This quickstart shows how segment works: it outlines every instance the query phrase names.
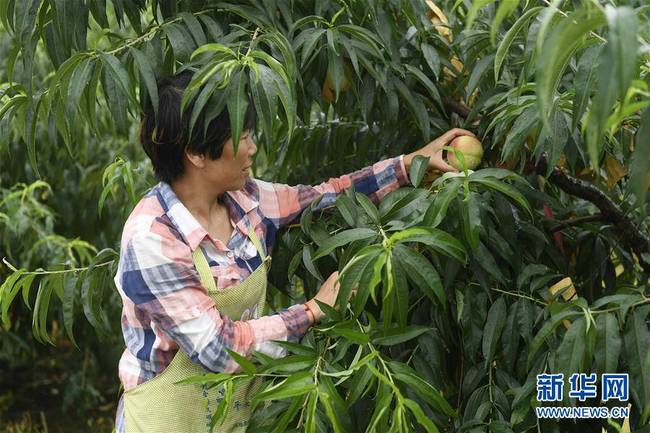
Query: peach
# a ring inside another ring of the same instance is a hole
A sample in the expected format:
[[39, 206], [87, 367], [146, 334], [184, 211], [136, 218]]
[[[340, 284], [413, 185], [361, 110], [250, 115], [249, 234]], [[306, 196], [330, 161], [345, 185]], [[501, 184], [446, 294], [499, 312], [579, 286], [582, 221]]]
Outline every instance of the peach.
[[[468, 169], [475, 169], [480, 163], [483, 156], [483, 149], [480, 141], [473, 137], [469, 136], [459, 136], [452, 140], [450, 146], [459, 150], [463, 154], [467, 170]], [[447, 162], [458, 170], [463, 170], [462, 164], [453, 151], [447, 151]]]

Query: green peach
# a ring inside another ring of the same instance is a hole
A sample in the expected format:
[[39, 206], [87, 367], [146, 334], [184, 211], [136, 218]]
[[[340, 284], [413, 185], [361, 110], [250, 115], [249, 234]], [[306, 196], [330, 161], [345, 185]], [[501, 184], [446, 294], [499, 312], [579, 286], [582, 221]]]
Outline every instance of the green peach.
[[[480, 163], [483, 156], [483, 149], [480, 141], [473, 137], [469, 136], [458, 136], [450, 144], [450, 146], [459, 150], [463, 155], [467, 169], [475, 169]], [[453, 151], [447, 151], [447, 157], [448, 163], [459, 170], [463, 169], [462, 164]]]

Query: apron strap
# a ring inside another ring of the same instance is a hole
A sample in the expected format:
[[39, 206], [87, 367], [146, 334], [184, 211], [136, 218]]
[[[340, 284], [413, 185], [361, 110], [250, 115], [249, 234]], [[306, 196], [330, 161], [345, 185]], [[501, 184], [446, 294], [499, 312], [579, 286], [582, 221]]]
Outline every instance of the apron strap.
[[256, 233], [252, 227], [250, 227], [248, 236], [256, 248], [262, 260], [262, 262], [267, 262], [270, 258], [266, 256], [265, 252], [260, 240], [256, 234]]
[[[216, 284], [206, 257], [201, 248], [197, 246], [192, 255], [194, 264], [199, 274], [201, 284], [207, 289], [211, 291], [216, 291], [217, 289]], [[266, 255], [262, 244], [252, 227], [249, 229], [249, 237], [256, 248], [261, 258], [263, 263], [269, 261], [270, 257]]]
[[197, 246], [192, 255], [194, 264], [199, 274], [200, 279], [201, 283], [204, 287], [210, 291], [216, 291], [217, 287], [208, 262], [203, 252], [199, 246]]

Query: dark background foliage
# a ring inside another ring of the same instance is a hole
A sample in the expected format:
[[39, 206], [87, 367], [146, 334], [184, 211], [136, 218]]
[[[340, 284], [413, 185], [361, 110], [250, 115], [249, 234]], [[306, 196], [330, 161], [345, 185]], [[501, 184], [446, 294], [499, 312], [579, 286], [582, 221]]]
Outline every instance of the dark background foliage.
[[[259, 431], [578, 431], [617, 431], [624, 421], [538, 421], [533, 413], [537, 372], [628, 372], [631, 376], [631, 417], [621, 431], [646, 431], [650, 412], [650, 347], [648, 282], [650, 257], [647, 195], [650, 158], [648, 7], [632, 0], [616, 6], [595, 2], [521, 2], [322, 1], [278, 2], [269, 0], [232, 3], [159, 1], [1, 0], [0, 58], [6, 60], [0, 72], [0, 222], [2, 331], [0, 341], [0, 427], [7, 431], [110, 431], [119, 389], [116, 368], [123, 345], [119, 328], [120, 301], [112, 282], [122, 224], [136, 201], [155, 180], [136, 138], [142, 101], [156, 100], [155, 79], [186, 67], [199, 71], [188, 95], [216, 111], [227, 108], [236, 120], [250, 97], [258, 110], [256, 176], [278, 182], [311, 184], [417, 148], [452, 127], [472, 128], [482, 140], [486, 152], [481, 170], [437, 178], [416, 165], [410, 173], [413, 185], [392, 194], [376, 207], [350, 191], [328, 210], [310, 209], [280, 236], [272, 268], [270, 301], [276, 308], [312, 295], [328, 272], [341, 269], [344, 291], [358, 282], [361, 290], [349, 308], [334, 312], [281, 362], [260, 358], [241, 373], [274, 376], [260, 400], [274, 401], [257, 419]], [[238, 381], [238, 375], [196, 378], [214, 383]]]

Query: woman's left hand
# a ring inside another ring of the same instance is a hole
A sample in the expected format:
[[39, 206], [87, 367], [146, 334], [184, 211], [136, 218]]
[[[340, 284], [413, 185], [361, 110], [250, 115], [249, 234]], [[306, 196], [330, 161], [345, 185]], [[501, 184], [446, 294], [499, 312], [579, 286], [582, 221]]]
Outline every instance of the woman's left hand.
[[477, 137], [473, 133], [467, 130], [459, 128], [454, 128], [427, 144], [427, 145], [416, 151], [404, 156], [404, 161], [407, 171], [409, 170], [411, 162], [414, 157], [419, 155], [430, 158], [428, 164], [429, 170], [434, 169], [444, 172], [458, 172], [458, 170], [444, 161], [442, 149], [444, 146], [448, 146], [453, 139], [459, 136], [467, 135], [473, 137]]

